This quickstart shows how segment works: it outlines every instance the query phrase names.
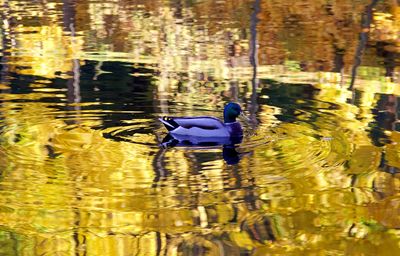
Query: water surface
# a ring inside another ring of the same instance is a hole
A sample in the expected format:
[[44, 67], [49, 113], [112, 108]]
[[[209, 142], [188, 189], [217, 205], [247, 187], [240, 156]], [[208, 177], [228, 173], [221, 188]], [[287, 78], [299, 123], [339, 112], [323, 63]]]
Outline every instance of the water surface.
[[[2, 0], [0, 8], [3, 22], [1, 28], [0, 129], [0, 255], [392, 255], [400, 253], [399, 141], [398, 108], [399, 92], [399, 7], [396, 1], [317, 1], [305, 3], [297, 1], [177, 1], [48, 1]], [[198, 147], [187, 146], [167, 148], [160, 146], [167, 132], [157, 118], [167, 115], [184, 116], [209, 115], [221, 118], [224, 104], [238, 101], [251, 121], [242, 123], [245, 130], [243, 141], [233, 146], [210, 145]]]

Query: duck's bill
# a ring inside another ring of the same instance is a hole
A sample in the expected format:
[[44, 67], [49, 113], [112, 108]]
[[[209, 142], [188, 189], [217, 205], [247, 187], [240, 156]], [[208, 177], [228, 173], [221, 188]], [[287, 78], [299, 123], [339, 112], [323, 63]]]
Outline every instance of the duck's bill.
[[251, 121], [250, 118], [248, 118], [242, 111], [239, 116], [240, 119], [248, 123], [252, 122]]

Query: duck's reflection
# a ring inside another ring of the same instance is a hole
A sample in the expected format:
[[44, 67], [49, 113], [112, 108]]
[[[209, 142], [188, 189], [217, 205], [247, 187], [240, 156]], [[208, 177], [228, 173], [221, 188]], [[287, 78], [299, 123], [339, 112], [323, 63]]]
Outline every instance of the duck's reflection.
[[223, 145], [223, 157], [226, 163], [230, 165], [234, 165], [238, 163], [239, 163], [240, 159], [239, 154], [236, 150], [235, 146], [232, 144], [230, 145]]
[[243, 137], [201, 137], [191, 136], [175, 135], [167, 134], [161, 142], [161, 146], [165, 148], [178, 147], [197, 148], [202, 149], [206, 149], [210, 147], [214, 147], [219, 145], [223, 146], [222, 154], [223, 158], [227, 164], [232, 165], [239, 163], [240, 159], [240, 154], [236, 150], [236, 146], [242, 142]]

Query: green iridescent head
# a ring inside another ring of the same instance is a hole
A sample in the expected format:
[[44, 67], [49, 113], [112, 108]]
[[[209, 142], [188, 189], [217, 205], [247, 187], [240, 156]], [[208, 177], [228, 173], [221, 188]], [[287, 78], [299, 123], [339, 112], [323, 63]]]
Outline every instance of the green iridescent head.
[[236, 122], [236, 118], [240, 115], [242, 111], [240, 105], [239, 105], [235, 103], [229, 103], [225, 106], [224, 111], [224, 122], [227, 123]]

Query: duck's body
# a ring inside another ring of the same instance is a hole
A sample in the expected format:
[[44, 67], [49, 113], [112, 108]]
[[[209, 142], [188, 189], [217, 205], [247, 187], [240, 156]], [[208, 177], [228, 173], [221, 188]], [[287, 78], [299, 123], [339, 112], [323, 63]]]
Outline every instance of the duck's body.
[[[194, 137], [210, 139], [213, 138], [218, 138], [219, 141], [222, 138], [243, 137], [243, 131], [240, 123], [236, 121], [236, 117], [241, 113], [241, 109], [239, 105], [235, 103], [229, 103], [224, 110], [224, 122], [214, 117], [203, 116], [193, 117], [164, 117], [159, 119], [165, 126], [171, 135], [177, 139], [185, 137]], [[197, 139], [200, 141], [204, 141], [204, 139]]]
[[205, 137], [241, 137], [243, 133], [241, 126], [239, 122], [223, 123], [218, 119], [214, 117], [200, 116], [198, 117], [168, 117], [160, 118], [161, 123], [162, 122], [172, 135], [188, 136]]

